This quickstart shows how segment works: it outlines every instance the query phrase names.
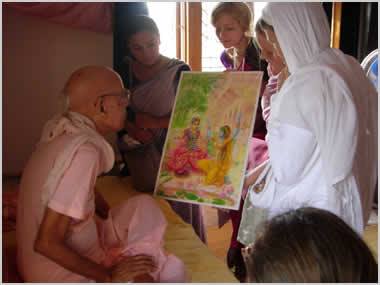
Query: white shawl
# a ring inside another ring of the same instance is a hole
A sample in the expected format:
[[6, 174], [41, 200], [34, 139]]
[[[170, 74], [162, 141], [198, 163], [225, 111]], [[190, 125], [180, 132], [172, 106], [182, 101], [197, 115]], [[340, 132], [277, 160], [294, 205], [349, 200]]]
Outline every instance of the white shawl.
[[273, 116], [285, 123], [309, 130], [314, 134], [320, 148], [323, 166], [327, 181], [331, 187], [339, 191], [339, 183], [353, 173], [360, 192], [364, 220], [365, 224], [368, 219], [371, 208], [377, 175], [377, 93], [356, 60], [338, 50], [329, 47], [330, 32], [326, 16], [320, 3], [298, 3], [269, 3], [263, 11], [263, 19], [272, 25], [283, 53], [291, 75], [284, 84], [271, 111]]
[[54, 165], [49, 174], [45, 183], [41, 198], [44, 205], [46, 205], [57, 188], [62, 177], [70, 165], [79, 147], [88, 142], [94, 144], [99, 150], [101, 154], [101, 165], [103, 166], [102, 171], [105, 172], [109, 171], [113, 166], [115, 157], [112, 146], [96, 131], [94, 123], [90, 119], [85, 116], [75, 112], [69, 112], [55, 117], [46, 123], [43, 129], [41, 138], [37, 147], [43, 147], [43, 145], [50, 142], [59, 136], [65, 133], [73, 136], [73, 138], [70, 142], [54, 161]]

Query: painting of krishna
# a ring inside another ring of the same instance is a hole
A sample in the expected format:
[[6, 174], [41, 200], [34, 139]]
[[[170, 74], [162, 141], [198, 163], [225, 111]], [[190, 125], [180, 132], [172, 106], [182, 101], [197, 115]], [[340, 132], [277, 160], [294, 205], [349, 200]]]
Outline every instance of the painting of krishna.
[[248, 153], [248, 142], [253, 130], [253, 125], [256, 113], [262, 78], [262, 72], [184, 72], [181, 78], [165, 144], [155, 188], [155, 195], [166, 199], [212, 206], [229, 209], [238, 209], [241, 195]]

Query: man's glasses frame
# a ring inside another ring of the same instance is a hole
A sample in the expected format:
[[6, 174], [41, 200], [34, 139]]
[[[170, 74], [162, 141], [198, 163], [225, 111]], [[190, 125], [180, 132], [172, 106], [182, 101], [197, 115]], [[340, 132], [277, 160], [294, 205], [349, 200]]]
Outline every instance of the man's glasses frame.
[[100, 104], [101, 112], [104, 112], [104, 98], [112, 96], [116, 96], [120, 97], [118, 104], [119, 106], [122, 105], [123, 100], [128, 102], [129, 104], [131, 97], [131, 93], [129, 89], [124, 88], [121, 92], [109, 93], [104, 94], [99, 96], [98, 99], [100, 100]]

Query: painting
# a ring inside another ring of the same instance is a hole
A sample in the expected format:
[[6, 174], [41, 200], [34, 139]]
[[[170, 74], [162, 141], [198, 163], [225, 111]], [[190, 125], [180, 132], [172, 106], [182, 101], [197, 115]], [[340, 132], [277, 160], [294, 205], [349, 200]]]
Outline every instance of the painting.
[[182, 72], [175, 103], [171, 118], [155, 187], [155, 195], [166, 199], [184, 202], [207, 205], [229, 209], [238, 209], [240, 202], [248, 153], [248, 141], [252, 134], [262, 79], [262, 72]]

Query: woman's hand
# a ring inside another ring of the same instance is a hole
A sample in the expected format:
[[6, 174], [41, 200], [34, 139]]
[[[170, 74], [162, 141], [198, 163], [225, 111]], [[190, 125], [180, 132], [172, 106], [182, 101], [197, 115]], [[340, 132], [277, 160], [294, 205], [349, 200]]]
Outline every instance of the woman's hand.
[[153, 261], [152, 257], [145, 255], [137, 255], [135, 256], [129, 256], [124, 258], [117, 264], [112, 268], [111, 275], [111, 282], [116, 282], [120, 283], [125, 282], [150, 282], [154, 281], [150, 274], [156, 270], [156, 266]]

